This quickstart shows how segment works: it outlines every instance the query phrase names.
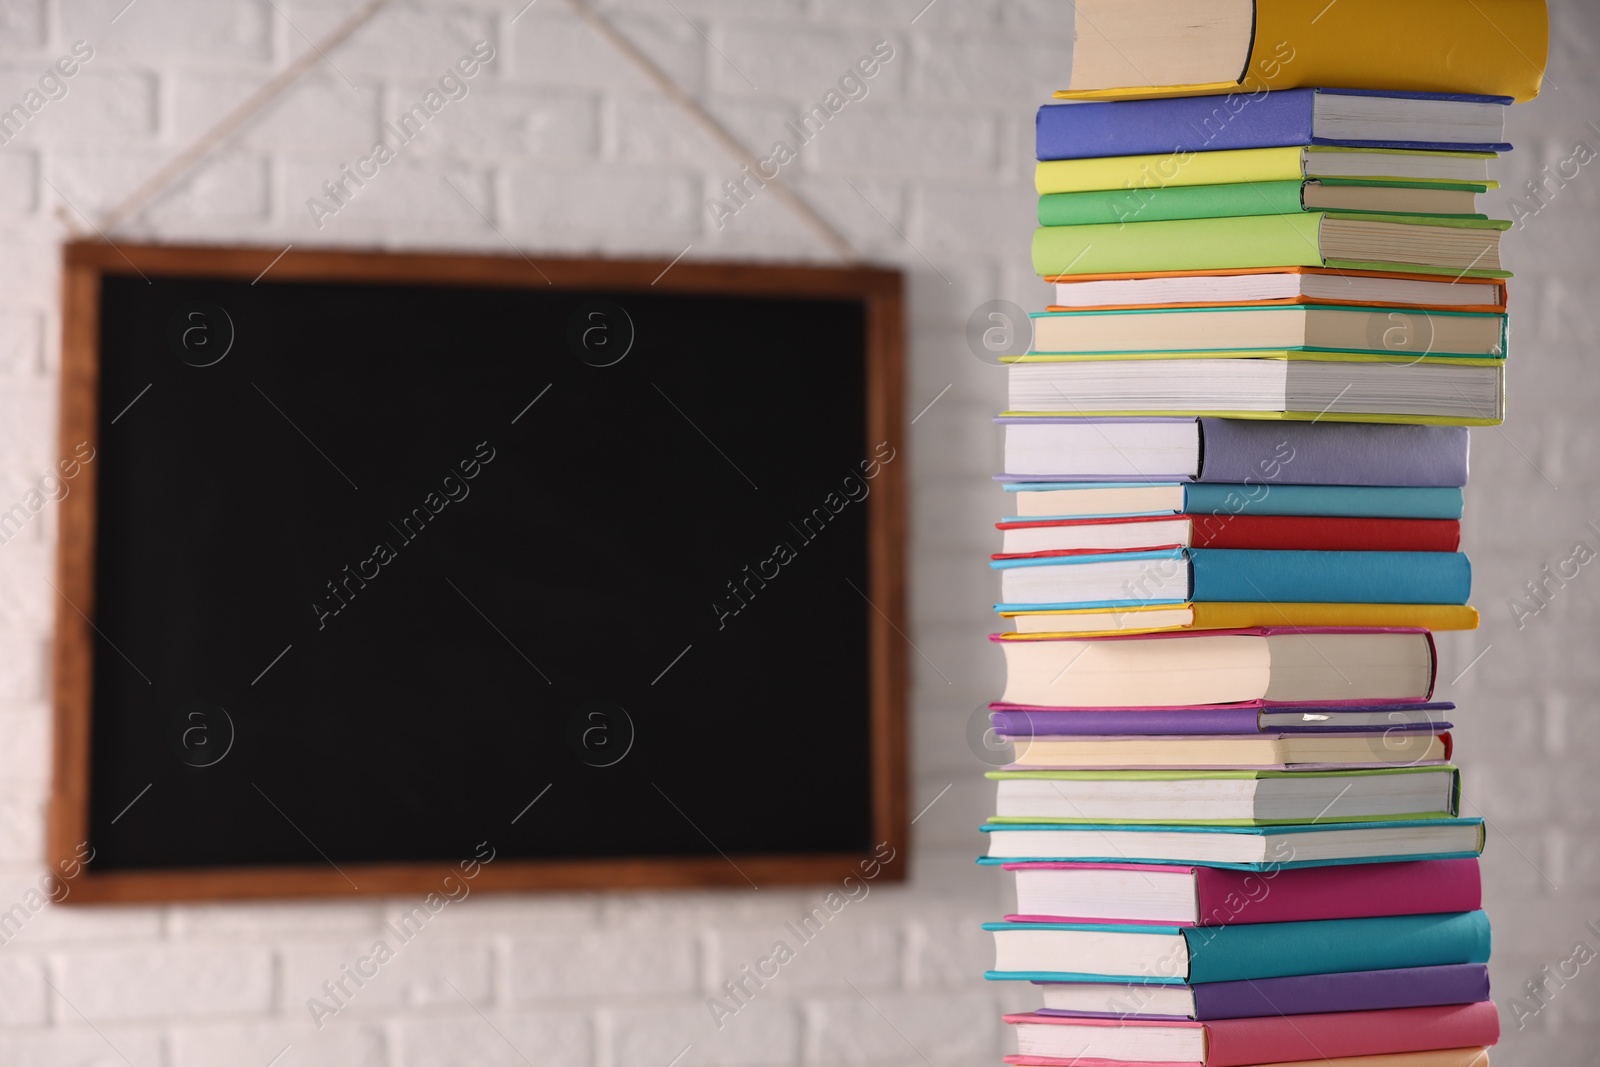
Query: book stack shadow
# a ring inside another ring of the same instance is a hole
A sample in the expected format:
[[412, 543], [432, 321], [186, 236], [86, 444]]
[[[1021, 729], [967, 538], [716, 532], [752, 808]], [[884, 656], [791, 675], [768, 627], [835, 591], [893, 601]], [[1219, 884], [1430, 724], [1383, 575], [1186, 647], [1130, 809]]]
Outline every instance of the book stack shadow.
[[993, 734], [1009, 743], [981, 863], [1002, 869], [1016, 888], [1015, 912], [992, 924], [995, 981], [1025, 983], [1035, 1010], [1009, 1016], [1018, 1065], [1198, 1064], [1208, 1067], [1331, 1062], [1350, 1067], [1483, 1067], [1500, 1031], [1487, 976], [1491, 928], [1481, 905], [1482, 819], [1463, 816], [1450, 702], [1435, 699], [1438, 631], [1475, 629], [1470, 564], [1460, 545], [1471, 427], [1501, 422], [1509, 331], [1499, 238], [1509, 226], [1478, 211], [1504, 140], [1506, 107], [1537, 95], [1548, 37], [1544, 0], [1477, 0], [1472, 18], [1441, 2], [1305, 4], [1294, 0], [1077, 0], [1072, 85], [1037, 114], [1039, 218], [1033, 264], [1055, 293], [1009, 366], [997, 573], [1006, 689], [989, 710]]

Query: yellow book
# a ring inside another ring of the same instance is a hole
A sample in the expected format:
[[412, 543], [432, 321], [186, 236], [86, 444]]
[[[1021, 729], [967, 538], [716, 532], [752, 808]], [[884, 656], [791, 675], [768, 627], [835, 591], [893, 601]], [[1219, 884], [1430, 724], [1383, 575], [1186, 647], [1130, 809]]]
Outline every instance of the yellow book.
[[1480, 614], [1471, 606], [1455, 605], [1324, 604], [1318, 603], [1188, 603], [1128, 608], [1001, 612], [1015, 629], [998, 636], [1003, 640], [1042, 640], [1054, 638], [1137, 634], [1191, 630], [1226, 630], [1292, 626], [1307, 627], [1420, 627], [1435, 631], [1477, 629]]
[[1061, 99], [1083, 100], [1208, 95], [1308, 87], [1492, 95], [1527, 101], [1538, 95], [1547, 61], [1549, 24], [1544, 0], [1076, 0], [1072, 71], [1069, 88], [1054, 94]]
[[1040, 195], [1097, 191], [1221, 185], [1240, 186], [1273, 182], [1330, 179], [1444, 186], [1498, 186], [1488, 179], [1488, 161], [1497, 157], [1491, 152], [1415, 150], [1322, 146], [1291, 146], [1210, 151], [1177, 150], [1169, 153], [1039, 161], [1036, 165], [1035, 184]]

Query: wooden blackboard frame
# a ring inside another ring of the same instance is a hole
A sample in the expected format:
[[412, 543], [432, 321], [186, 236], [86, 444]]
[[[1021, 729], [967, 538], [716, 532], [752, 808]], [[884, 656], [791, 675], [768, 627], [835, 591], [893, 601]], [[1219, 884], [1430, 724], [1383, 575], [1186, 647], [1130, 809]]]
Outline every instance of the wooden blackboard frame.
[[[59, 444], [66, 456], [81, 442], [99, 445], [99, 314], [102, 278], [109, 275], [255, 279], [267, 273], [271, 280], [536, 288], [859, 299], [866, 309], [867, 440], [902, 442], [903, 282], [901, 272], [875, 268], [539, 257], [537, 267], [521, 256], [119, 244], [88, 241], [67, 243], [63, 253]], [[879, 865], [869, 850], [861, 853], [560, 861], [502, 859], [480, 869], [473, 888], [494, 891], [680, 888], [836, 882], [871, 861], [882, 879], [903, 880], [908, 872], [908, 779], [905, 710], [904, 565], [905, 513], [904, 464], [885, 465], [867, 501], [870, 669], [871, 795], [873, 838], [896, 849], [894, 861]], [[60, 501], [53, 653], [54, 751], [46, 846], [51, 871], [80, 871], [81, 846], [89, 840], [95, 577], [97, 464], [85, 464], [75, 491]], [[444, 868], [438, 863], [348, 865], [362, 888], [331, 867], [304, 866], [99, 872], [83, 866], [65, 900], [74, 903], [143, 902], [296, 897], [352, 897], [436, 890]]]

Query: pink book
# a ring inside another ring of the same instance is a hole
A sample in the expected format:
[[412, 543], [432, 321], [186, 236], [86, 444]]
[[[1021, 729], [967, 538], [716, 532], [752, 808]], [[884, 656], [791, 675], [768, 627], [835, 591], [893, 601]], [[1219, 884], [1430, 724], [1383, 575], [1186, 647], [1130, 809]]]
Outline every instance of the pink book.
[[1478, 860], [1466, 858], [1242, 871], [1199, 866], [1049, 862], [1003, 863], [1004, 869], [1015, 872], [1019, 913], [1008, 917], [1011, 922], [1103, 922], [1187, 926], [1215, 926], [1476, 911], [1482, 906]]
[[1100, 1067], [1104, 1065], [1154, 1062], [1201, 1067], [1241, 1067], [1360, 1056], [1485, 1047], [1495, 1044], [1499, 1036], [1499, 1015], [1492, 1001], [1471, 1004], [1287, 1016], [1271, 1016], [1199, 1022], [1074, 1018], [1033, 1014], [1007, 1015], [1004, 1020], [1016, 1027], [1019, 1054], [1005, 1057], [1005, 1063], [1066, 1067]]

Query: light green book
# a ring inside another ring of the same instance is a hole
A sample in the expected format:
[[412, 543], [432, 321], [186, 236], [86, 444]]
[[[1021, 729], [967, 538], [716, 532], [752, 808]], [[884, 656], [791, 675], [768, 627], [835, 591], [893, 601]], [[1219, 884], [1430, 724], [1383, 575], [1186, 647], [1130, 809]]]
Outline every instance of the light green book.
[[1040, 227], [1033, 238], [1033, 261], [1037, 273], [1044, 277], [1287, 267], [1323, 267], [1476, 277], [1510, 277], [1499, 262], [1499, 235], [1511, 225], [1509, 220], [1468, 219], [1317, 212], [1236, 217], [1187, 219], [1135, 223]]
[[1351, 180], [1325, 181], [1291, 180], [1157, 188], [1136, 188], [1046, 194], [1039, 198], [1038, 220], [1041, 226], [1119, 224], [1193, 218], [1210, 218], [1286, 214], [1317, 210], [1390, 215], [1425, 215], [1456, 218], [1487, 218], [1476, 211], [1476, 194], [1487, 190], [1487, 186], [1446, 183], [1394, 183]]

